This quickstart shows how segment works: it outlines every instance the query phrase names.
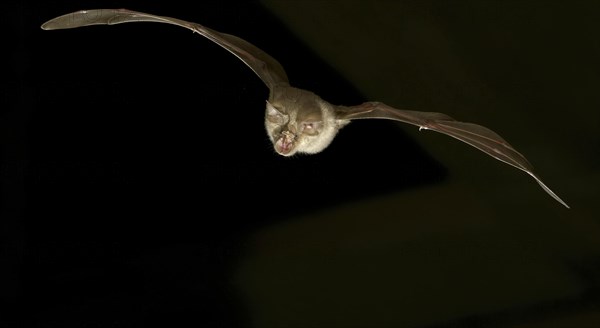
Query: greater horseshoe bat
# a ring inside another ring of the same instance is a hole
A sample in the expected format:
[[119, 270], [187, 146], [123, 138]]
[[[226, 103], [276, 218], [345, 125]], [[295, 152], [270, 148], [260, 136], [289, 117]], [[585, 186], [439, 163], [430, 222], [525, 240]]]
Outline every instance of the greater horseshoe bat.
[[279, 62], [263, 51], [250, 43], [235, 36], [215, 31], [202, 25], [174, 18], [155, 15], [123, 9], [96, 9], [78, 11], [60, 16], [45, 22], [41, 27], [45, 30], [65, 29], [91, 25], [108, 25], [131, 22], [153, 22], [173, 24], [188, 29], [205, 37], [224, 48], [244, 62], [265, 83], [269, 90], [269, 97], [266, 102], [265, 125], [267, 133], [277, 153], [284, 156], [291, 156], [297, 153], [313, 154], [318, 153], [328, 147], [340, 129], [351, 121], [358, 119], [385, 119], [398, 121], [418, 126], [420, 130], [431, 130], [450, 136], [468, 144], [501, 161], [527, 173], [553, 198], [568, 208], [567, 204], [543, 183], [539, 177], [533, 172], [533, 168], [527, 159], [496, 133], [485, 127], [475, 124], [458, 121], [442, 113], [405, 110], [397, 109], [380, 102], [367, 102], [352, 106], [332, 105], [312, 92], [291, 86], [285, 71]]

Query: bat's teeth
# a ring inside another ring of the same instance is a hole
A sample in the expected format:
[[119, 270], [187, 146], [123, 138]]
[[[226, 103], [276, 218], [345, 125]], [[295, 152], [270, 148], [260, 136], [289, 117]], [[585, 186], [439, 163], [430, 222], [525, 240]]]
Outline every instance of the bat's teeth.
[[285, 136], [283, 136], [277, 140], [276, 145], [276, 149], [280, 154], [284, 155], [288, 154], [291, 150], [292, 149], [293, 139], [289, 139]]

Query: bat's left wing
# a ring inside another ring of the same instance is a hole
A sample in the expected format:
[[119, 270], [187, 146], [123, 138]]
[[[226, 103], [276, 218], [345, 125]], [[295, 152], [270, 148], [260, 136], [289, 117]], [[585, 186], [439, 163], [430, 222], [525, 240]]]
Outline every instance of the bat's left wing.
[[169, 17], [155, 15], [123, 9], [96, 9], [92, 10], [83, 10], [63, 15], [50, 20], [42, 25], [42, 29], [46, 30], [63, 29], [73, 28], [92, 25], [110, 25], [131, 22], [155, 22], [172, 24], [189, 29], [203, 36], [224, 48], [233, 54], [241, 60], [256, 73], [271, 90], [276, 85], [289, 85], [288, 77], [280, 63], [262, 50], [239, 37], [215, 31], [199, 24]]
[[534, 178], [543, 189], [556, 200], [569, 209], [567, 204], [542, 182], [540, 178], [533, 172], [533, 167], [524, 156], [517, 151], [507, 142], [492, 130], [476, 124], [457, 121], [449, 116], [441, 113], [400, 110], [378, 102], [368, 102], [355, 106], [336, 106], [336, 118], [348, 120], [359, 119], [386, 119], [399, 121], [415, 125], [422, 129], [431, 130], [445, 134], [468, 144], [503, 162], [515, 167], [527, 173]]

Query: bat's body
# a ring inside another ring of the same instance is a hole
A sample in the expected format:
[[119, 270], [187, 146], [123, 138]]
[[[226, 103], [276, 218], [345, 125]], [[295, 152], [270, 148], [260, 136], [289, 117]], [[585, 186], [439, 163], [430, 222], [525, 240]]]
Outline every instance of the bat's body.
[[72, 28], [90, 25], [107, 25], [131, 22], [156, 22], [172, 24], [187, 28], [209, 39], [232, 53], [254, 71], [270, 90], [269, 98], [266, 105], [265, 126], [269, 137], [277, 153], [284, 156], [289, 156], [299, 153], [315, 154], [327, 148], [340, 129], [354, 119], [386, 119], [399, 121], [415, 125], [422, 129], [433, 130], [455, 138], [476, 148], [497, 159], [524, 171], [534, 178], [545, 191], [564, 206], [569, 206], [549, 189], [533, 171], [531, 164], [518, 152], [502, 138], [491, 130], [479, 125], [457, 121], [446, 115], [440, 113], [400, 110], [378, 102], [369, 102], [354, 106], [339, 106], [330, 104], [312, 92], [291, 86], [284, 69], [275, 59], [250, 43], [237, 37], [212, 30], [199, 24], [168, 17], [154, 15], [122, 9], [98, 9], [78, 11], [55, 18], [43, 24], [42, 28], [46, 30]]

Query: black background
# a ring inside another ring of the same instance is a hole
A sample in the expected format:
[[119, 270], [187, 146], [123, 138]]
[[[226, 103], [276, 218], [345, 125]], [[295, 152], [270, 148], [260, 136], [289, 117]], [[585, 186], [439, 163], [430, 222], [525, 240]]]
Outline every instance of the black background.
[[[79, 3], [50, 1], [41, 3], [23, 2], [10, 8], [5, 52], [11, 56], [3, 89], [8, 106], [3, 111], [4, 144], [2, 165], [4, 257], [2, 275], [2, 320], [7, 326], [78, 327], [180, 326], [235, 327], [250, 323], [234, 289], [229, 285], [231, 267], [244, 249], [244, 239], [253, 229], [290, 216], [375, 194], [443, 180], [444, 168], [429, 157], [395, 125], [384, 123], [361, 130], [382, 142], [365, 144], [350, 129], [341, 134], [332, 148], [317, 156], [278, 157], [264, 132], [263, 113], [268, 90], [253, 72], [235, 57], [209, 41], [179, 27], [157, 24], [137, 24], [44, 32], [39, 26], [46, 20], [75, 10], [102, 7], [123, 7], [190, 20], [249, 40], [282, 62], [294, 85], [314, 91], [335, 104], [356, 104], [365, 99], [299, 41], [272, 15], [255, 2], [94, 2]], [[381, 162], [412, 174], [391, 176], [376, 164]], [[403, 147], [409, 159], [381, 151], [391, 147]]]
[[[272, 266], [313, 294], [305, 298], [289, 295], [280, 304], [297, 304], [300, 310], [328, 295], [326, 288], [346, 279], [367, 278], [353, 282], [321, 313], [281, 312], [266, 305], [258, 315], [259, 304], [251, 304], [236, 279], [241, 264], [256, 260], [256, 267], [272, 269], [264, 274], [264, 285], [274, 289], [280, 281], [268, 282], [279, 271], [259, 264], [255, 237], [259, 232], [342, 206], [399, 193], [416, 194], [428, 187], [445, 187], [452, 173], [418, 144], [402, 127], [391, 122], [356, 122], [343, 129], [328, 149], [319, 155], [284, 158], [274, 152], [262, 125], [268, 89], [240, 60], [211, 42], [180, 27], [158, 24], [128, 24], [43, 32], [39, 26], [48, 19], [80, 9], [125, 8], [192, 21], [248, 40], [281, 62], [294, 86], [311, 90], [334, 104], [357, 104], [368, 99], [289, 30], [281, 19], [254, 1], [24, 1], [6, 4], [2, 16], [5, 62], [2, 83], [1, 137], [2, 141], [1, 190], [0, 327], [249, 327], [270, 327], [269, 321], [292, 327], [358, 326], [361, 305], [366, 317], [395, 302], [383, 288], [376, 299], [363, 300], [364, 290], [380, 283], [394, 291], [405, 282], [428, 287], [428, 277], [442, 278], [427, 270], [431, 257], [462, 278], [482, 263], [490, 266], [515, 253], [514, 271], [539, 253], [562, 266], [582, 286], [578, 297], [527, 304], [515, 301], [513, 306], [489, 312], [476, 307], [438, 320], [429, 318], [458, 304], [473, 304], [472, 293], [451, 295], [445, 309], [421, 307], [423, 321], [402, 321], [412, 315], [399, 308], [371, 320], [384, 326], [425, 327], [503, 327], [544, 317], [560, 323], [552, 315], [598, 310], [597, 222], [589, 219], [599, 212], [592, 207], [594, 185], [581, 187], [579, 182], [597, 177], [598, 150], [596, 132], [578, 131], [576, 121], [560, 132], [564, 144], [580, 137], [573, 153], [584, 159], [590, 172], [564, 170], [562, 195], [575, 209], [566, 212], [535, 187], [531, 193], [546, 202], [543, 211], [529, 205], [518, 189], [489, 197], [513, 199], [502, 209], [469, 203], [468, 191], [443, 191], [443, 199], [465, 199], [464, 204], [437, 216], [443, 205], [423, 199], [408, 205], [414, 212], [395, 214], [399, 235], [421, 219], [414, 208], [438, 217], [439, 234], [449, 233], [454, 240], [436, 245], [434, 234], [401, 241], [403, 255], [369, 244], [356, 255], [351, 247], [331, 250], [348, 227], [340, 227], [340, 235], [331, 234], [332, 243], [289, 245], [284, 241], [271, 247], [317, 248], [317, 256], [283, 258]], [[485, 239], [464, 242], [451, 225], [471, 210], [474, 222], [502, 216], [498, 237], [489, 243], [512, 241], [516, 247], [490, 249], [491, 257], [478, 258], [477, 244], [488, 245]], [[568, 91], [575, 81], [593, 95], [598, 81], [598, 66], [580, 65], [590, 69], [548, 81], [546, 86]], [[564, 50], [562, 66], [579, 68], [578, 59], [592, 63], [599, 50], [597, 42], [582, 56]], [[463, 2], [464, 9], [486, 7], [489, 22], [505, 17], [492, 9], [501, 2]], [[383, 256], [385, 264], [370, 270], [357, 261], [354, 273], [343, 262], [370, 257]], [[516, 131], [520, 120], [540, 116], [541, 123], [564, 112], [551, 108], [539, 115], [517, 112]], [[454, 263], [443, 256], [457, 249], [468, 254], [466, 263]], [[379, 210], [364, 215], [364, 222], [382, 230]], [[507, 68], [490, 61], [481, 72], [501, 75]], [[509, 69], [536, 75], [529, 63], [515, 61]], [[438, 93], [428, 97], [423, 104], [437, 105], [445, 95], [443, 80]], [[597, 113], [597, 105], [580, 99], [573, 102], [588, 113]], [[530, 44], [529, 33], [516, 41], [500, 40], [509, 44]], [[409, 273], [396, 280], [378, 269]], [[360, 243], [364, 232], [356, 231], [345, 242]], [[577, 15], [567, 16], [570, 20], [555, 22], [566, 26], [577, 23]], [[504, 174], [494, 172], [480, 179], [501, 180]], [[301, 280], [321, 270], [326, 278]], [[515, 90], [528, 89], [533, 79], [514, 86]], [[554, 245], [540, 235], [563, 238]], [[478, 26], [465, 21], [464, 30], [477, 30]], [[423, 7], [445, 8], [433, 0]], [[406, 91], [408, 103], [420, 94]], [[470, 55], [477, 59], [485, 57], [474, 48]], [[519, 236], [511, 235], [510, 225], [517, 225]], [[531, 1], [523, 7], [533, 8], [544, 3]], [[409, 263], [411, 249], [421, 256]], [[545, 280], [545, 274], [529, 278], [532, 282]], [[516, 15], [514, 29], [526, 19]], [[532, 90], [533, 94], [548, 96], [547, 90]], [[536, 161], [542, 169], [554, 163]], [[552, 213], [547, 220], [534, 213]], [[476, 164], [464, 162], [467, 172]], [[425, 93], [428, 84], [415, 87]], [[405, 1], [417, 8], [422, 2]], [[347, 306], [355, 298], [360, 306]], [[415, 61], [425, 63], [432, 59], [425, 57]], [[502, 86], [486, 85], [497, 92]], [[376, 232], [385, 239], [389, 231]], [[572, 249], [560, 247], [575, 242]]]

